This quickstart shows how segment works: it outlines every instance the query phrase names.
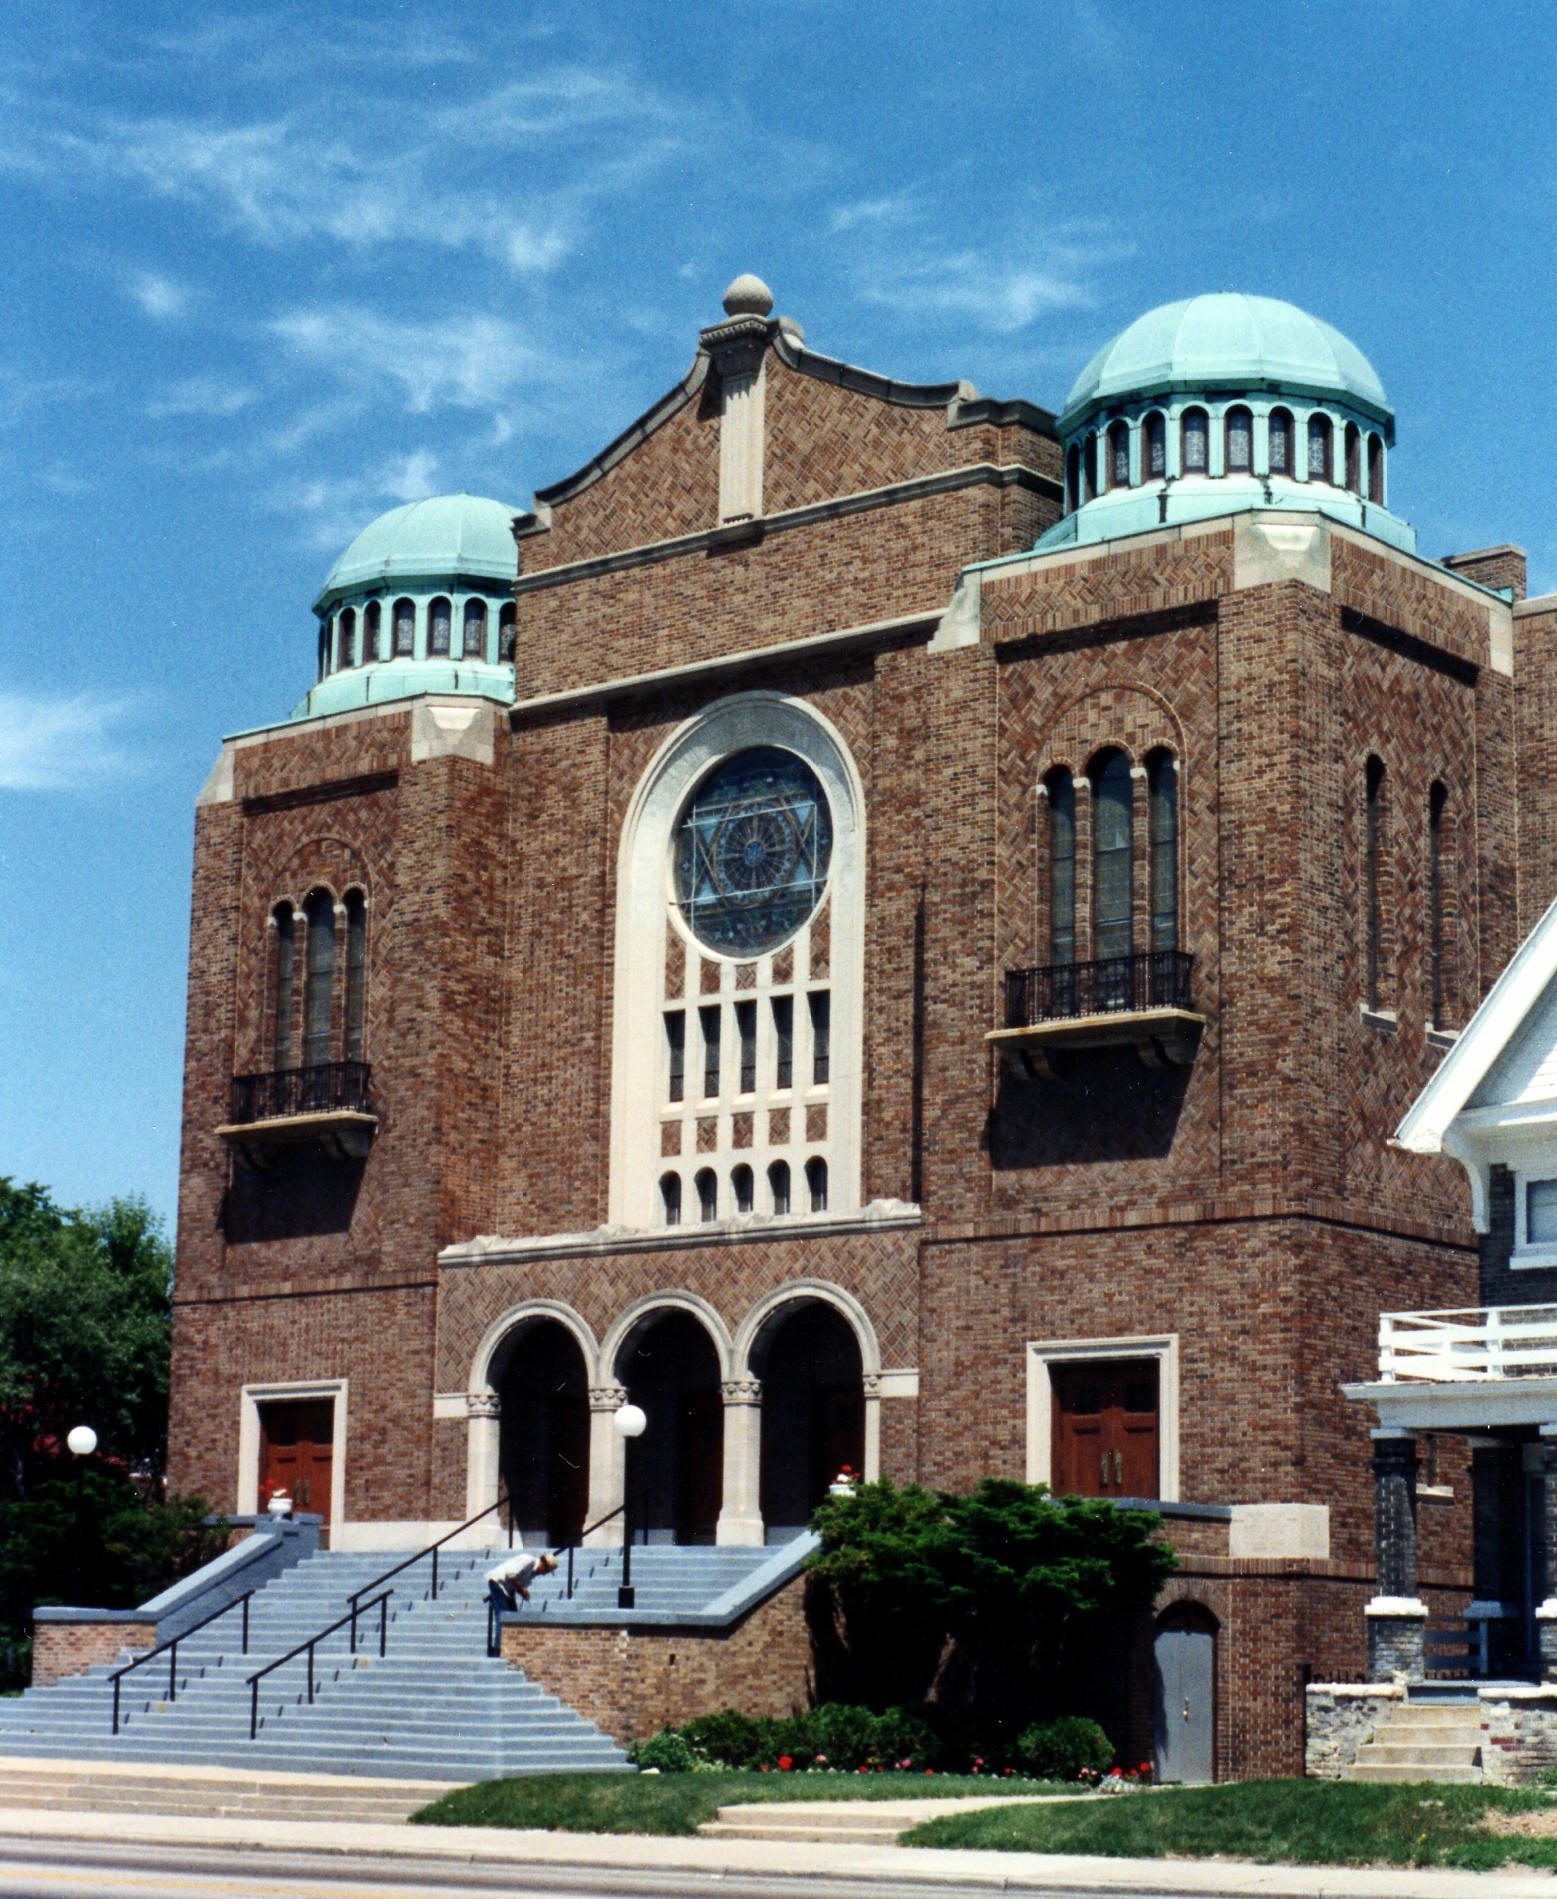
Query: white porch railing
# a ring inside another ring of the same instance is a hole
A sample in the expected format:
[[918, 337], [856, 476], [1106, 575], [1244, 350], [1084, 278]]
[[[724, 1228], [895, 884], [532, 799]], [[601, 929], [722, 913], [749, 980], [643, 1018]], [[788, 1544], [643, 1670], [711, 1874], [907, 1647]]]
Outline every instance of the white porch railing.
[[1461, 1382], [1557, 1375], [1557, 1305], [1533, 1305], [1380, 1314], [1380, 1376], [1383, 1381], [1421, 1380], [1439, 1382]]

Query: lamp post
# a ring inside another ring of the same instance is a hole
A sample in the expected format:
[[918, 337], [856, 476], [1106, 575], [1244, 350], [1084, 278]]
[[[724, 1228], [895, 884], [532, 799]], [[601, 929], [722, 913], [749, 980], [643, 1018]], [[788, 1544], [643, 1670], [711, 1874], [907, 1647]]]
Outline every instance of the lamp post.
[[644, 1411], [633, 1403], [625, 1403], [613, 1414], [613, 1426], [623, 1441], [624, 1457], [623, 1482], [623, 1557], [621, 1582], [618, 1593], [618, 1607], [624, 1609], [635, 1608], [635, 1591], [631, 1581], [630, 1569], [632, 1540], [631, 1441], [641, 1436], [645, 1429], [647, 1421]]
[[75, 1604], [80, 1607], [82, 1590], [82, 1561], [84, 1538], [83, 1486], [84, 1460], [92, 1455], [98, 1444], [97, 1434], [89, 1425], [78, 1425], [69, 1431], [66, 1442], [68, 1450], [76, 1461], [74, 1562], [73, 1567], [72, 1597]]

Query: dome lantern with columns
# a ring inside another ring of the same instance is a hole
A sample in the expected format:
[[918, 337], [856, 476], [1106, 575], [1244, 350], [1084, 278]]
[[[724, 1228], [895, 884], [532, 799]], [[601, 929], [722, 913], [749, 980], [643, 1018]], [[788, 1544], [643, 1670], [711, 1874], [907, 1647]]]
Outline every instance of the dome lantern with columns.
[[1285, 301], [1219, 292], [1160, 306], [1137, 319], [1098, 352], [1076, 380], [1057, 423], [1065, 454], [1065, 515], [1037, 543], [1040, 551], [1107, 540], [1256, 507], [1326, 513], [1406, 551], [1415, 552], [1415, 531], [1386, 506], [1386, 458], [1394, 439], [1394, 417], [1379, 379], [1361, 352], [1336, 330]]

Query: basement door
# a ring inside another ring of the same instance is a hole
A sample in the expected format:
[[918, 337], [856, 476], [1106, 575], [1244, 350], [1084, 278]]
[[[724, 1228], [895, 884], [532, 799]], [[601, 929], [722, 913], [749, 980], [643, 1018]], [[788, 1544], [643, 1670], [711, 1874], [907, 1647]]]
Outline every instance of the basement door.
[[1051, 1365], [1053, 1440], [1051, 1450], [1051, 1488], [1056, 1495], [1156, 1498], [1159, 1494], [1158, 1361], [1121, 1359]]
[[1159, 1625], [1154, 1639], [1154, 1732], [1155, 1776], [1160, 1783], [1203, 1784], [1214, 1780], [1215, 1628], [1205, 1611], [1170, 1611]]
[[283, 1489], [292, 1496], [295, 1510], [321, 1515], [327, 1528], [331, 1522], [334, 1399], [319, 1399], [274, 1401], [260, 1404], [261, 1441], [259, 1507], [263, 1511], [270, 1496]]

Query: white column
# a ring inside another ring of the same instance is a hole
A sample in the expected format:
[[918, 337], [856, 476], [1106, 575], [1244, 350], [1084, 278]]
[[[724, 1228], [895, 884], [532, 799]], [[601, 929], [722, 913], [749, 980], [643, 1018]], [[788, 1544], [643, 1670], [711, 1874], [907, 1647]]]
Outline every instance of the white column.
[[723, 1505], [717, 1526], [716, 1541], [718, 1545], [761, 1546], [764, 1541], [764, 1525], [760, 1505], [761, 1426], [761, 1381], [753, 1378], [725, 1381], [721, 1388], [724, 1408], [723, 1469]]
[[[467, 1489], [465, 1515], [468, 1520], [498, 1501], [500, 1473], [500, 1399], [495, 1392], [480, 1390], [466, 1393], [467, 1431]], [[483, 1528], [491, 1541], [497, 1541], [501, 1532], [507, 1532], [503, 1512], [497, 1512]]]
[[723, 523], [752, 519], [762, 514], [763, 502], [764, 416], [765, 365], [760, 359], [756, 369], [723, 377], [720, 432], [719, 521]]
[[[628, 1401], [625, 1388], [613, 1385], [590, 1389], [589, 1480], [586, 1525], [592, 1525], [619, 1508], [624, 1499], [625, 1473], [625, 1442], [612, 1423], [615, 1412]], [[622, 1542], [621, 1517], [615, 1517], [585, 1538], [589, 1545], [605, 1545]]]
[[863, 1377], [864, 1424], [863, 1475], [865, 1481], [874, 1482], [880, 1479], [881, 1393], [881, 1379], [879, 1374], [866, 1373]]

